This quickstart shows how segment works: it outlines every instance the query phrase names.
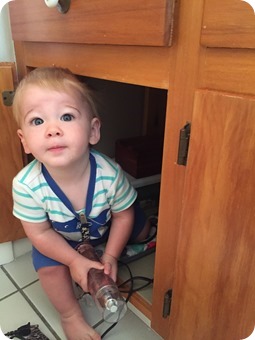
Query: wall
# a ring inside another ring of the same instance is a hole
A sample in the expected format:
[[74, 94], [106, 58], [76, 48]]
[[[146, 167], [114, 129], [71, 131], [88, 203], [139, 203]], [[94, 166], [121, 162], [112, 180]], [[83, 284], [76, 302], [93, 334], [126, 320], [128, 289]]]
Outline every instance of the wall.
[[11, 33], [9, 17], [8, 5], [5, 5], [2, 10], [0, 14], [0, 47], [1, 45], [0, 54], [0, 62], [11, 62], [15, 61], [15, 57], [13, 43], [11, 37]]

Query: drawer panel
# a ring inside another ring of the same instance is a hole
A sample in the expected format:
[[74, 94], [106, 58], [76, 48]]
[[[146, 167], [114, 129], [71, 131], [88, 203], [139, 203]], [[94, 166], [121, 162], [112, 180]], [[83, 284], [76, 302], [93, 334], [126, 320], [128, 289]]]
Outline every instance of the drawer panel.
[[56, 8], [48, 8], [43, 0], [17, 0], [9, 3], [13, 40], [18, 41], [58, 42], [71, 43], [106, 44], [129, 45], [160, 46], [167, 46], [171, 44], [171, 36], [174, 0], [72, 0], [69, 11], [65, 14], [60, 13]]
[[205, 0], [205, 4], [201, 40], [202, 44], [209, 47], [221, 47], [244, 48], [255, 48], [255, 14], [252, 7], [247, 2], [239, 0]]

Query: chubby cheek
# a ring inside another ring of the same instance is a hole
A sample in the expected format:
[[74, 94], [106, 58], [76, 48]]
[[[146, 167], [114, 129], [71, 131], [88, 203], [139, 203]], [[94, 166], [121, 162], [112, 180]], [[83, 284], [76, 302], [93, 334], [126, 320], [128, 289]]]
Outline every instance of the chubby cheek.
[[67, 142], [68, 140], [69, 145], [74, 145], [77, 147], [83, 147], [89, 144], [90, 135], [90, 131], [88, 127], [87, 126], [81, 127], [83, 126], [78, 126], [76, 129], [70, 130], [69, 131], [65, 133], [65, 138]]
[[21, 142], [23, 146], [25, 153], [28, 154], [33, 153], [33, 143], [30, 145], [27, 143], [25, 139], [24, 139], [22, 140], [21, 141]]

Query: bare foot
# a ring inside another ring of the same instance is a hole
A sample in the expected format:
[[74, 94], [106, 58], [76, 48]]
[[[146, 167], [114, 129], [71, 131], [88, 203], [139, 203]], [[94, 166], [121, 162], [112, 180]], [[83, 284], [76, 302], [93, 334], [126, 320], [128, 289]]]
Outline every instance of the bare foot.
[[84, 317], [74, 316], [70, 316], [72, 317], [62, 319], [62, 326], [68, 340], [100, 340], [101, 336], [91, 327], [86, 322], [83, 318]]

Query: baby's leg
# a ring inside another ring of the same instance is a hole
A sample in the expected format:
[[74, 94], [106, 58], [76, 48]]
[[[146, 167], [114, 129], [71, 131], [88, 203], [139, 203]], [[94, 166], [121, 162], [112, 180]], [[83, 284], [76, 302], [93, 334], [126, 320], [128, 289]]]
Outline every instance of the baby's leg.
[[135, 238], [134, 242], [141, 242], [145, 240], [148, 236], [151, 228], [151, 223], [149, 219], [147, 219], [143, 228], [136, 238]]
[[60, 315], [63, 328], [68, 340], [86, 340], [90, 339], [97, 340], [101, 339], [100, 335], [92, 328], [85, 321], [79, 304], [75, 296], [70, 273], [68, 267], [60, 265], [62, 266], [41, 267], [38, 271], [39, 278], [43, 288], [51, 302], [59, 313]]
[[139, 234], [134, 238], [132, 240], [133, 243], [146, 243], [154, 239], [155, 239], [157, 232], [157, 226], [158, 220], [156, 216], [149, 216], [144, 223], [143, 227]]

